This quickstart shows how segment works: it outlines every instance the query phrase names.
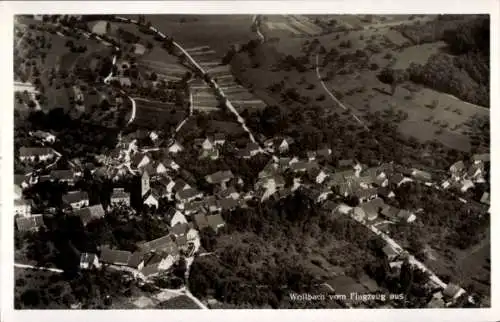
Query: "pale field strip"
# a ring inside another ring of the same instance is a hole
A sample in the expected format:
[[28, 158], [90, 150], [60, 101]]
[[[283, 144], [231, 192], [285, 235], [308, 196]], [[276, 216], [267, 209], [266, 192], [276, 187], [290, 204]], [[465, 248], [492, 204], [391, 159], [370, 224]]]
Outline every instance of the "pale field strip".
[[207, 45], [203, 45], [205, 46], [201, 46], [193, 47], [185, 49], [185, 51], [189, 52], [191, 55], [191, 52], [201, 51], [205, 50], [209, 50], [211, 48]]
[[310, 18], [305, 16], [299, 15], [294, 15], [295, 18], [299, 21], [306, 26], [307, 26], [317, 34], [321, 33], [323, 31], [321, 27], [312, 22]]
[[282, 30], [286, 30], [291, 32], [296, 35], [300, 35], [303, 34], [299, 31], [291, 27], [288, 23], [282, 22], [266, 22], [267, 25], [270, 30], [276, 30], [274, 29]]
[[215, 50], [209, 50], [207, 51], [202, 51], [192, 52], [188, 53], [192, 56], [208, 55], [209, 54], [213, 55], [217, 53], [216, 52]]
[[293, 26], [299, 30], [300, 30], [309, 35], [314, 35], [318, 34], [318, 32], [310, 27], [306, 25], [295, 16], [292, 16], [291, 18], [291, 22]]
[[146, 60], [141, 60], [140, 63], [142, 63], [146, 65], [156, 66], [161, 67], [166, 69], [182, 71], [185, 72], [187, 69], [181, 65], [180, 64], [170, 63], [165, 63], [160, 61], [154, 60], [148, 60], [144, 59]]

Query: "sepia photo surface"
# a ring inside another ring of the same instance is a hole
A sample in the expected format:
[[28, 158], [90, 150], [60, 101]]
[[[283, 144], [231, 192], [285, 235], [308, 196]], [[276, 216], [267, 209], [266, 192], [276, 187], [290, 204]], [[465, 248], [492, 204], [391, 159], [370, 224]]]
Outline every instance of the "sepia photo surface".
[[389, 14], [385, 15], [295, 14], [152, 14], [50, 15], [15, 15], [13, 28], [14, 134], [14, 309], [42, 309], [254, 309], [491, 308], [490, 241], [490, 15], [480, 14]]

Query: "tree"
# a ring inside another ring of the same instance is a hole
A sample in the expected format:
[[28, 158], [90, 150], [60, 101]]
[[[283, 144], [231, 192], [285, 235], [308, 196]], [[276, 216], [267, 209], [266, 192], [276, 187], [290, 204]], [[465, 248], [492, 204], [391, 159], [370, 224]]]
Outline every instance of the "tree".
[[413, 270], [412, 266], [409, 261], [407, 257], [401, 266], [400, 277], [399, 275], [399, 280], [401, 291], [407, 294], [410, 292], [412, 284], [413, 284]]
[[185, 258], [183, 257], [181, 257], [177, 263], [175, 265], [173, 269], [173, 275], [181, 279], [184, 279], [187, 267]]

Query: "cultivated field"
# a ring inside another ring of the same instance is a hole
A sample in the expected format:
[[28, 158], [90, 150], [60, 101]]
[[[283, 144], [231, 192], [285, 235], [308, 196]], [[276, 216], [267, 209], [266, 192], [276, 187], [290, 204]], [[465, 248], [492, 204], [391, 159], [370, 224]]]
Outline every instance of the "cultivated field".
[[135, 98], [136, 104], [136, 117], [133, 124], [143, 127], [152, 129], [164, 126], [166, 125], [175, 126], [179, 123], [186, 117], [188, 112], [178, 107], [173, 103], [165, 103], [143, 99]]

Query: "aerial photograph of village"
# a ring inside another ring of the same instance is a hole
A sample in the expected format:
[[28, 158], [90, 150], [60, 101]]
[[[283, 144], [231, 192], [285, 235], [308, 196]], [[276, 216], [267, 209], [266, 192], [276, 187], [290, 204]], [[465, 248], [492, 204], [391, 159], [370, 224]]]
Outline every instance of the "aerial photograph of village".
[[14, 200], [14, 309], [91, 309], [248, 309], [491, 308], [490, 217], [490, 16], [481, 14], [306, 15], [193, 14], [55, 15], [15, 15], [14, 20]]

